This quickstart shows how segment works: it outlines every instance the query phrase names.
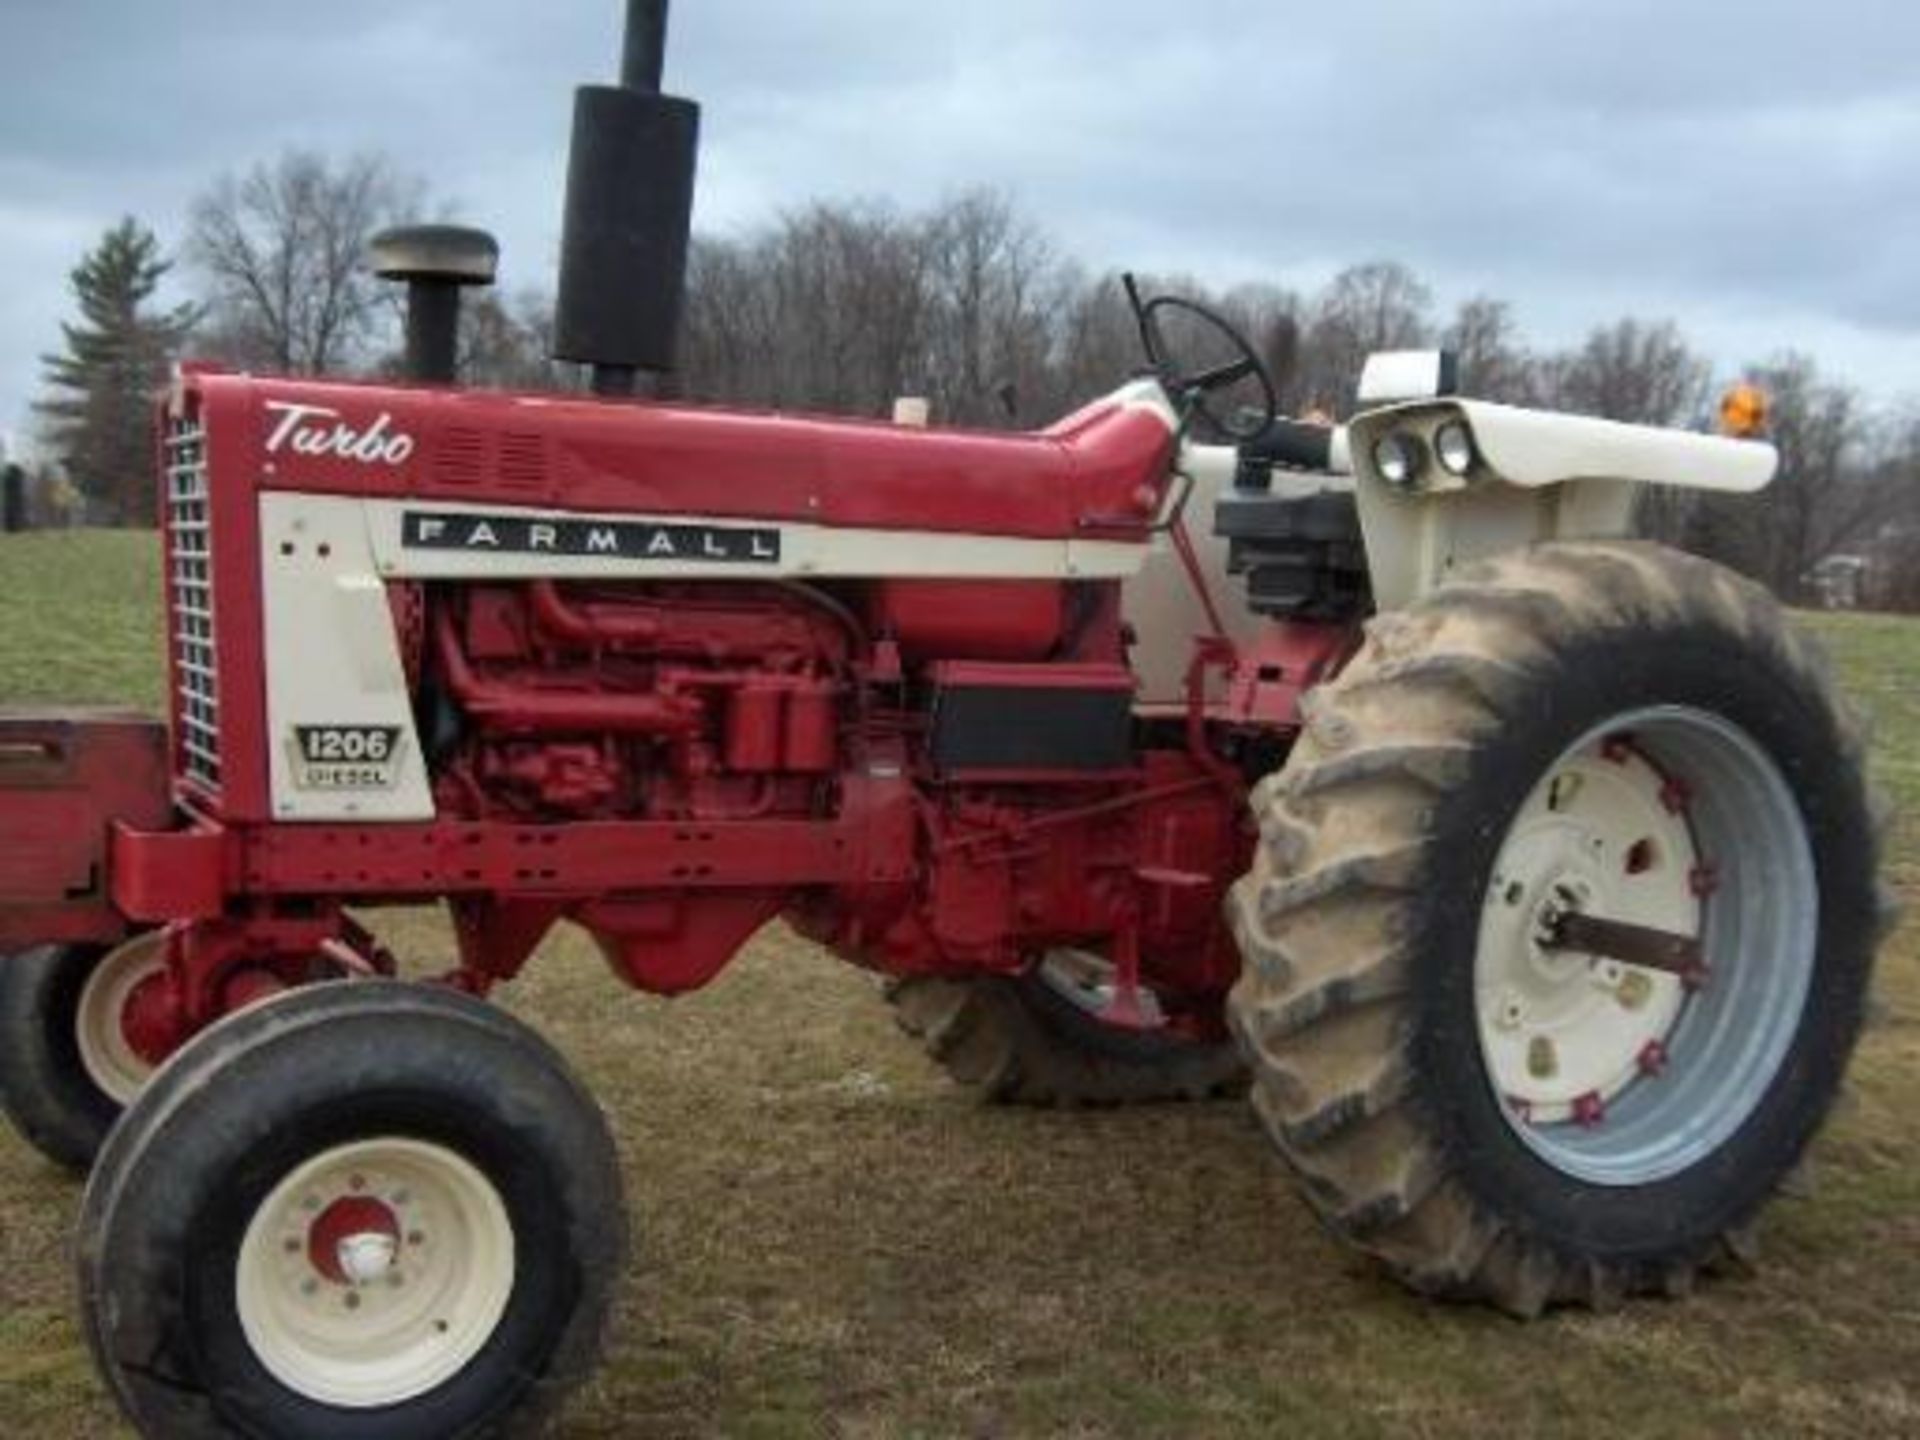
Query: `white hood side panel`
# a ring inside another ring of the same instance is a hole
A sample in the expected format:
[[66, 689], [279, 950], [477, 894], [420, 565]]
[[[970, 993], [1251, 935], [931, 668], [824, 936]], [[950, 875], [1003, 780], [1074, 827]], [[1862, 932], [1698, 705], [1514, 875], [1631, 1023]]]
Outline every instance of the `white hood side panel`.
[[373, 555], [364, 502], [349, 498], [270, 493], [261, 496], [261, 561], [271, 797], [275, 819], [295, 821], [407, 821], [432, 819], [435, 813], [384, 582]]
[[722, 517], [564, 512], [488, 503], [370, 500], [362, 502], [377, 571], [386, 576], [429, 579], [578, 578], [687, 580], [792, 578], [1111, 579], [1132, 575], [1146, 561], [1148, 545], [1135, 541], [1027, 538], [983, 534], [872, 529]]

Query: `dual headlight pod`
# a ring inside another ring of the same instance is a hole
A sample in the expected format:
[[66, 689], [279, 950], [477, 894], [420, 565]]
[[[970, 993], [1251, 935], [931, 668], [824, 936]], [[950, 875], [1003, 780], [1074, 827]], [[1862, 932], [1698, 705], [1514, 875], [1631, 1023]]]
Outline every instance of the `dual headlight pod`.
[[[1409, 489], [1417, 484], [1428, 460], [1428, 443], [1411, 430], [1395, 430], [1375, 441], [1372, 454], [1375, 470], [1385, 483], [1397, 489]], [[1432, 437], [1432, 455], [1442, 469], [1452, 476], [1464, 478], [1474, 469], [1477, 454], [1471, 432], [1463, 422], [1455, 420], [1441, 425]]]

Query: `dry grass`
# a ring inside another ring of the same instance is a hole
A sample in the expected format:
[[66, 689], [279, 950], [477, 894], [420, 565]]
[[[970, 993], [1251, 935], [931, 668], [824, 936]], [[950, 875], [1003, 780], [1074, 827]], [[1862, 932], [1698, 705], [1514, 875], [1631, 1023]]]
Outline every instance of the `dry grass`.
[[[1485, 1313], [1411, 1301], [1325, 1239], [1291, 1195], [1244, 1110], [1236, 1104], [1085, 1116], [981, 1110], [947, 1087], [893, 1028], [868, 979], [772, 932], [708, 991], [671, 1003], [620, 994], [586, 944], [553, 942], [507, 1002], [564, 1046], [606, 1102], [621, 1136], [638, 1237], [609, 1364], [568, 1413], [566, 1433], [584, 1436], [1012, 1436], [1920, 1434], [1920, 956], [1911, 933], [1895, 944], [1882, 969], [1886, 1014], [1864, 1045], [1852, 1098], [1823, 1142], [1809, 1181], [1772, 1211], [1762, 1274], [1712, 1285], [1693, 1301], [1521, 1326]], [[152, 699], [151, 558], [137, 537], [92, 536], [0, 541], [0, 684], [21, 698]], [[75, 1334], [67, 1255], [77, 1188], [0, 1134], [0, 1418], [39, 1437], [101, 1436], [116, 1423]], [[1850, 688], [1880, 713], [1884, 778], [1920, 809], [1920, 625], [1853, 619], [1824, 622]], [[437, 918], [408, 914], [383, 925], [396, 948], [430, 964], [449, 950]], [[1920, 845], [1902, 837], [1896, 870], [1909, 897], [1920, 891]]]

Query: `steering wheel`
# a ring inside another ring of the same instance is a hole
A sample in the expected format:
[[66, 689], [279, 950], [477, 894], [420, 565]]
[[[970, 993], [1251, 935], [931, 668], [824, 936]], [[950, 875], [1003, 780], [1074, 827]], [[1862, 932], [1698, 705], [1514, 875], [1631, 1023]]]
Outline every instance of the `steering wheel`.
[[[1251, 343], [1223, 316], [1196, 301], [1164, 294], [1142, 304], [1134, 296], [1142, 340], [1152, 367], [1183, 416], [1198, 414], [1216, 433], [1236, 443], [1246, 443], [1264, 434], [1278, 418], [1279, 404], [1272, 377]], [[1171, 311], [1191, 315], [1221, 335], [1237, 355], [1224, 363], [1185, 375], [1173, 365], [1161, 328], [1161, 317]], [[1236, 408], [1234, 420], [1225, 420], [1209, 402], [1209, 396], [1252, 376], [1259, 383], [1262, 405]]]

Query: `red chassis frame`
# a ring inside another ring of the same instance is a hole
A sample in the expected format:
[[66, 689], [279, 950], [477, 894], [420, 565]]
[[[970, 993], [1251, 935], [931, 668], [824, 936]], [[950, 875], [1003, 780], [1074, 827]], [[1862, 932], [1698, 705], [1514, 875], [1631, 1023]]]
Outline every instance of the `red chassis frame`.
[[[617, 972], [638, 988], [672, 994], [706, 984], [756, 929], [781, 912], [848, 958], [884, 971], [1015, 971], [1028, 960], [996, 927], [1018, 914], [1040, 933], [1108, 938], [1128, 991], [1155, 936], [1185, 948], [1184, 986], [1218, 997], [1239, 965], [1216, 912], [1219, 892], [1246, 863], [1245, 778], [1219, 756], [1222, 736], [1291, 737], [1299, 695], [1344, 661], [1356, 641], [1352, 626], [1273, 622], [1245, 655], [1219, 635], [1196, 638], [1185, 713], [1163, 748], [1139, 751], [1132, 769], [1098, 775], [975, 776], [974, 828], [954, 829], [928, 802], [929, 774], [902, 733], [847, 735], [832, 816], [698, 819], [444, 820], [425, 823], [275, 823], [269, 810], [258, 501], [261, 490], [473, 500], [583, 512], [736, 515], [843, 526], [1146, 541], [1166, 493], [1167, 437], [1157, 417], [1090, 409], [1035, 437], [905, 432], [889, 426], [646, 406], [285, 382], [195, 373], [171, 408], [196, 419], [206, 450], [208, 563], [217, 579], [220, 725], [217, 790], [185, 764], [177, 648], [170, 751], [156, 722], [45, 715], [0, 717], [0, 948], [53, 940], [108, 943], [138, 928], [169, 926], [172, 994], [144, 1006], [136, 1039], [157, 1055], [234, 1006], [315, 974], [386, 969], [387, 960], [345, 907], [448, 900], [461, 950], [454, 982], [479, 992], [514, 974], [557, 919], [575, 918], [596, 934]], [[289, 403], [323, 410], [364, 431], [381, 415], [427, 452], [409, 475], [326, 456], [275, 462], [267, 439]], [[873, 586], [938, 642], [965, 582], [892, 580]], [[1045, 631], [1046, 604], [1016, 586], [1006, 590], [1000, 645], [1018, 648]], [[1021, 805], [994, 802], [994, 782], [1017, 783]], [[1223, 699], [1207, 700], [1209, 671], [1227, 675]], [[168, 573], [188, 559], [168, 529]], [[874, 668], [897, 673], [901, 658], [887, 645]], [[920, 888], [937, 889], [940, 907], [914, 905]], [[180, 625], [169, 588], [169, 634]]]

